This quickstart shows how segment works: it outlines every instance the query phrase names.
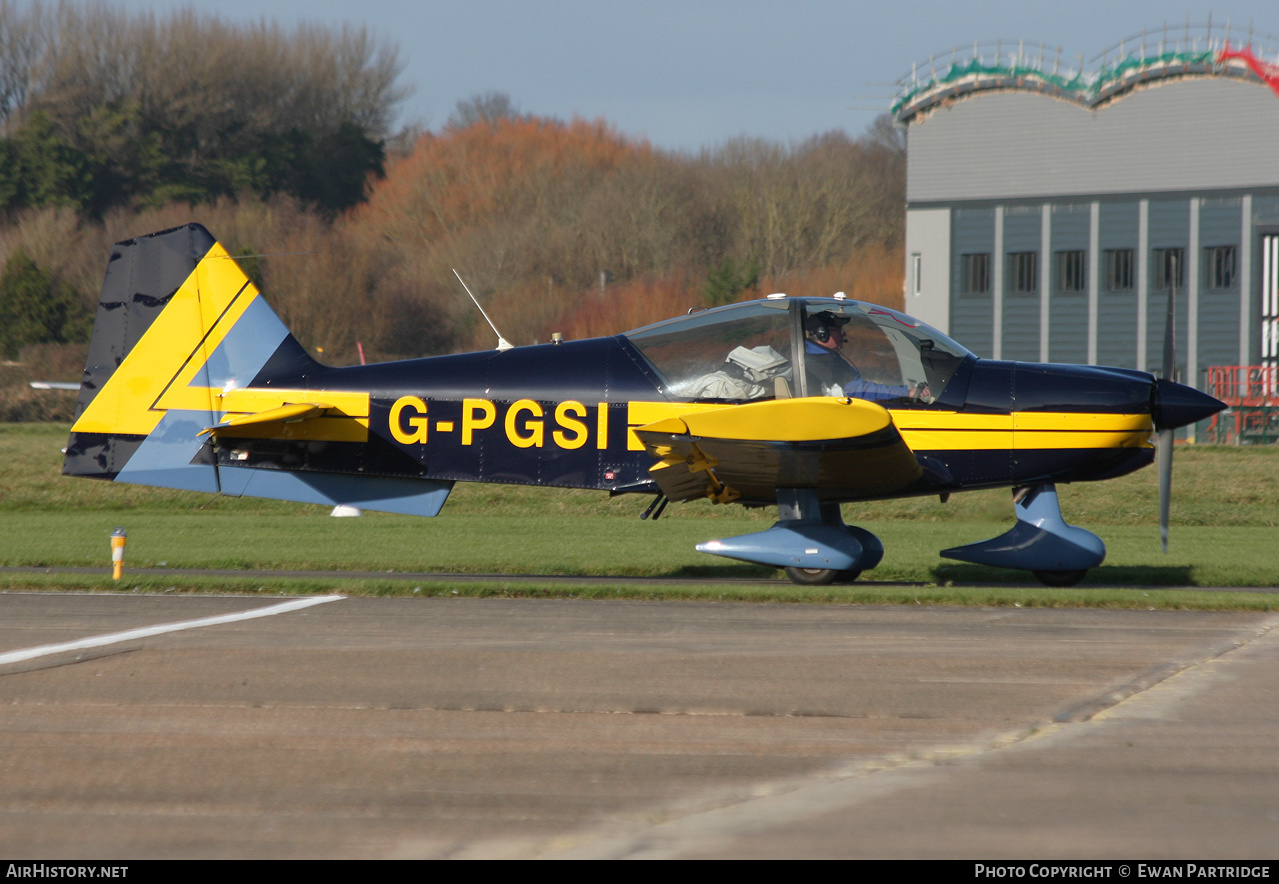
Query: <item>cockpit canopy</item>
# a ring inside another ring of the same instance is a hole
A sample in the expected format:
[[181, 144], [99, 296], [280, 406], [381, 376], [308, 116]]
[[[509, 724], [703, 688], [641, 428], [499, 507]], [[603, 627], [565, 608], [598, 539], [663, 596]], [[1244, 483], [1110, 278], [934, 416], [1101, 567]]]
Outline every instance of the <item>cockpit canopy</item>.
[[[830, 371], [820, 370], [827, 361], [837, 357], [852, 368], [840, 367], [845, 375], [860, 376], [862, 387], [876, 392], [864, 396], [887, 404], [895, 400], [907, 401], [925, 384], [931, 399], [938, 399], [970, 352], [931, 327], [901, 313], [878, 305], [839, 298], [783, 298], [776, 297], [701, 311], [625, 333], [625, 337], [641, 352], [664, 382], [665, 394], [675, 400], [736, 402], [804, 396], [863, 395], [831, 382]], [[846, 338], [836, 356], [816, 340], [829, 341], [821, 326], [833, 324], [824, 314], [830, 314]]]

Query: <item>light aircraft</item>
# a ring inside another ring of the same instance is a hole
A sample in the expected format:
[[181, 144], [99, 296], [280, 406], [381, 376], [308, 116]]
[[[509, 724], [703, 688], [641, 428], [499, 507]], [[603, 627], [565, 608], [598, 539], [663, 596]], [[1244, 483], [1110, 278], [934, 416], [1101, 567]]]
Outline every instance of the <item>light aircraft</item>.
[[[1136, 470], [1154, 460], [1153, 431], [1170, 454], [1172, 430], [1218, 412], [1224, 403], [1186, 386], [1136, 370], [981, 360], [943, 334], [897, 311], [848, 299], [779, 296], [702, 311], [611, 337], [340, 368], [322, 366], [296, 341], [227, 252], [202, 226], [191, 224], [117, 243], [111, 252], [63, 473], [139, 484], [435, 516], [457, 481], [555, 486], [655, 495], [644, 516], [659, 516], [667, 502], [700, 499], [779, 508], [779, 520], [765, 531], [700, 543], [703, 552], [779, 567], [800, 584], [847, 580], [880, 563], [884, 547], [872, 533], [842, 522], [840, 503], [1009, 486], [1014, 490], [1016, 525], [999, 538], [942, 551], [948, 558], [1030, 571], [1048, 585], [1071, 585], [1105, 558], [1101, 539], [1062, 520], [1054, 484], [1108, 479]], [[819, 369], [833, 348], [848, 341], [838, 382]]]

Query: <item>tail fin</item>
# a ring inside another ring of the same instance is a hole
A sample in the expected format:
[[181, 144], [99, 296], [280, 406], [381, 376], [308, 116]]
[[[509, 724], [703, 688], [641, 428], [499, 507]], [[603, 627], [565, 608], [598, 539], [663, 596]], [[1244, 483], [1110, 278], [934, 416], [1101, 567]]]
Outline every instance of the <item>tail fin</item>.
[[200, 432], [215, 425], [229, 409], [224, 401], [229, 391], [264, 384], [271, 377], [302, 377], [318, 366], [288, 331], [225, 249], [200, 225], [190, 224], [115, 244], [111, 252], [63, 469], [64, 474], [214, 492], [221, 490], [211, 447]]

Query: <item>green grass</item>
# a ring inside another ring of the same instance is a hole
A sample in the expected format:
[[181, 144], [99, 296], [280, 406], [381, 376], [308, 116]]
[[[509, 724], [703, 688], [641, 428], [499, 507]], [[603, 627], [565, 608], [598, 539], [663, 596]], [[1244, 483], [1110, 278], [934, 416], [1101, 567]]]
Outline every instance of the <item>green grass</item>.
[[[776, 513], [699, 503], [672, 506], [657, 523], [637, 519], [649, 498], [627, 497], [610, 500], [604, 493], [458, 484], [440, 518], [428, 519], [371, 513], [360, 519], [332, 519], [324, 507], [263, 500], [244, 500], [67, 478], [59, 475], [65, 426], [22, 424], [0, 426], [0, 566], [109, 566], [108, 534], [118, 525], [128, 529], [129, 587], [256, 591], [263, 581], [148, 577], [148, 567], [585, 575], [609, 577], [656, 576], [692, 581], [715, 576], [773, 577], [775, 586], [738, 589], [696, 585], [572, 587], [554, 592], [579, 596], [766, 597], [773, 600], [993, 604], [1083, 604], [1126, 607], [1179, 605], [1264, 607], [1266, 596], [1207, 594], [1211, 602], [1191, 602], [1191, 593], [1157, 593], [1148, 587], [1242, 587], [1274, 585], [1279, 569], [1279, 448], [1178, 448], [1170, 553], [1159, 552], [1155, 474], [1149, 469], [1116, 481], [1061, 487], [1062, 507], [1068, 519], [1096, 531], [1108, 545], [1107, 562], [1091, 572], [1084, 588], [1056, 590], [1027, 586], [1027, 574], [968, 565], [938, 558], [939, 549], [998, 535], [1013, 522], [1008, 491], [959, 494], [943, 505], [935, 497], [845, 506], [845, 519], [880, 535], [888, 552], [881, 566], [865, 576], [874, 583], [812, 590], [791, 586], [774, 570], [695, 553], [696, 542], [763, 529]], [[317, 583], [273, 578], [263, 591], [413, 593], [403, 581], [351, 581], [337, 577]], [[554, 591], [545, 584], [523, 584], [514, 576], [500, 584], [423, 584], [419, 594], [541, 594]], [[111, 588], [111, 581], [5, 574], [3, 585]]]

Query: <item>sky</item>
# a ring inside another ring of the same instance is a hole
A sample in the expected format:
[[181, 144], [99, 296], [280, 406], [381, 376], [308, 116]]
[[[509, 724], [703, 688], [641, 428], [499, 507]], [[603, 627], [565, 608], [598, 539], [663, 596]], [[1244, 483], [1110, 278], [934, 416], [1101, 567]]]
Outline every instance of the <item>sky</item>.
[[[1279, 34], [1279, 4], [1249, 0], [1223, 5], [1113, 0], [1077, 0], [1073, 2], [908, 0], [896, 3], [861, 0], [403, 0], [224, 0], [208, 5], [169, 0], [108, 0], [108, 5], [162, 13], [191, 5], [229, 21], [274, 20], [288, 28], [301, 21], [365, 26], [375, 36], [397, 46], [404, 69], [400, 83], [413, 91], [400, 107], [399, 124], [439, 129], [459, 101], [490, 91], [507, 93], [522, 112], [561, 118], [603, 118], [624, 133], [669, 150], [696, 152], [744, 135], [791, 143], [837, 128], [858, 136], [892, 104], [896, 82], [932, 55], [948, 55], [954, 46], [1021, 40], [1088, 61], [1120, 41], [1169, 26], [1213, 24], [1214, 34], [1229, 22], [1233, 33], [1253, 28], [1258, 37]], [[1279, 47], [1279, 37], [1257, 41]]]

